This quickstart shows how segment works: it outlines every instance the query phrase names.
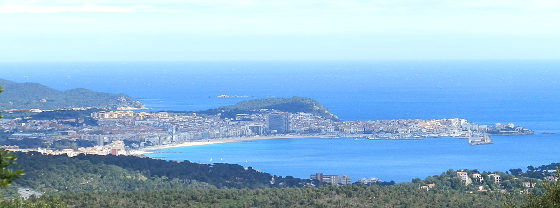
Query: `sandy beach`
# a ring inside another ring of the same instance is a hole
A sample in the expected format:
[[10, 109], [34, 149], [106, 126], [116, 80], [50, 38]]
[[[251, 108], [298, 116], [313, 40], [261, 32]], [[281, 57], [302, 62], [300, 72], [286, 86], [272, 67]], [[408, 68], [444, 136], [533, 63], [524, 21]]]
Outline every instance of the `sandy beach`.
[[181, 143], [164, 145], [152, 146], [137, 150], [131, 151], [130, 155], [141, 155], [148, 154], [152, 151], [157, 150], [174, 148], [181, 147], [197, 146], [204, 145], [218, 144], [227, 143], [241, 142], [246, 141], [260, 140], [279, 139], [283, 139], [306, 138], [323, 138], [320, 136], [307, 136], [285, 135], [283, 136], [270, 136], [248, 137], [232, 138], [216, 139], [212, 139], [204, 141], [189, 141]]

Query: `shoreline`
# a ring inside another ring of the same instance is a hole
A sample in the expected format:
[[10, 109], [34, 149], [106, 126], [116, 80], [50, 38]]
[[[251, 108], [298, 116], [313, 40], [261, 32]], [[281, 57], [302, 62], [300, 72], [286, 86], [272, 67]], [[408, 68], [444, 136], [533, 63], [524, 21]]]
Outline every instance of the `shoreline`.
[[157, 146], [153, 146], [131, 151], [130, 155], [142, 155], [154, 153], [150, 151], [158, 150], [175, 148], [196, 146], [209, 145], [215, 144], [232, 143], [248, 141], [262, 140], [283, 139], [297, 139], [302, 138], [300, 139], [311, 138], [323, 138], [326, 136], [304, 136], [286, 135], [284, 136], [270, 136], [248, 137], [232, 138], [216, 139], [212, 139], [204, 141], [189, 141], [181, 143], [175, 144], [170, 144]]

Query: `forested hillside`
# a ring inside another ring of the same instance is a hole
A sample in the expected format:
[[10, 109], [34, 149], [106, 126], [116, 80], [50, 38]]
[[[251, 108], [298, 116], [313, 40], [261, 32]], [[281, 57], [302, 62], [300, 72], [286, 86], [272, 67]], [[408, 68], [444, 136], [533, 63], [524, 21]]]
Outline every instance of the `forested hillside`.
[[231, 164], [216, 164], [212, 165], [193, 163], [187, 161], [177, 162], [130, 156], [112, 156], [82, 155], [72, 158], [65, 156], [48, 156], [35, 153], [15, 153], [18, 158], [17, 163], [13, 168], [25, 169], [25, 176], [17, 180], [14, 185], [20, 187], [30, 188], [45, 193], [72, 192], [110, 191], [127, 191], [173, 189], [214, 188], [257, 188], [280, 187], [302, 187], [305, 183], [311, 181], [288, 177], [274, 177], [274, 183], [270, 183], [273, 176], [267, 173], [262, 173], [251, 168], [245, 168], [239, 165]]
[[226, 106], [214, 109], [210, 109], [205, 111], [196, 112], [202, 114], [215, 115], [219, 113], [223, 116], [221, 117], [235, 118], [235, 114], [241, 114], [245, 113], [250, 114], [258, 111], [262, 109], [276, 110], [284, 112], [296, 113], [299, 112], [312, 113], [323, 117], [329, 119], [336, 120], [340, 120], [337, 116], [331, 113], [328, 109], [318, 102], [312, 99], [303, 97], [292, 97], [290, 98], [279, 98], [259, 99], [244, 101], [238, 103], [234, 105]]
[[[525, 173], [515, 171], [515, 175], [499, 172], [489, 172], [473, 170], [459, 170], [470, 175], [479, 174], [484, 180], [465, 184], [453, 169], [438, 175], [389, 186], [365, 185], [332, 186], [309, 180], [290, 177], [279, 177], [237, 165], [227, 164], [217, 164], [211, 165], [192, 163], [187, 161], [176, 162], [129, 156], [110, 156], [81, 155], [71, 158], [64, 156], [48, 156], [35, 153], [16, 153], [18, 158], [16, 168], [24, 169], [26, 175], [16, 180], [9, 189], [3, 189], [3, 196], [7, 199], [2, 205], [17, 207], [17, 203], [24, 207], [31, 204], [56, 205], [74, 207], [499, 207], [505, 205], [522, 205], [528, 201], [538, 203], [549, 203], [531, 195], [539, 196], [557, 186], [524, 175], [534, 175], [536, 170], [552, 168], [559, 164], [541, 166]], [[41, 198], [34, 198], [24, 201], [14, 201], [10, 199], [18, 196], [17, 188], [31, 189], [44, 194]], [[491, 178], [492, 174], [501, 175], [501, 183], [495, 183]], [[532, 186], [528, 187], [523, 182], [530, 182]]]
[[257, 189], [220, 189], [198, 190], [169, 190], [126, 192], [98, 192], [70, 193], [53, 196], [47, 196], [37, 201], [52, 201], [57, 199], [71, 207], [210, 207], [384, 207], [501, 207], [507, 202], [518, 204], [523, 203], [522, 195], [508, 195], [497, 193], [477, 194], [471, 194], [458, 191], [424, 191], [411, 184], [401, 184], [387, 187], [371, 186], [326, 186], [315, 188]]
[[6, 80], [0, 79], [0, 86], [3, 86], [5, 92], [0, 95], [0, 109], [34, 109], [51, 110], [58, 109], [81, 108], [92, 108], [115, 109], [122, 107], [144, 108], [144, 106], [141, 102], [126, 95], [122, 94], [115, 94], [96, 92], [85, 89], [75, 89], [64, 91], [56, 90], [37, 83], [17, 83]]

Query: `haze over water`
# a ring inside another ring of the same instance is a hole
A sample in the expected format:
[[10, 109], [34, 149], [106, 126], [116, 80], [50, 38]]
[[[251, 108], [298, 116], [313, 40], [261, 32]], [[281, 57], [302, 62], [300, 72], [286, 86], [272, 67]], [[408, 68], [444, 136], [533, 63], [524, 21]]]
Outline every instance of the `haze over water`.
[[[210, 158], [215, 162], [237, 163], [277, 175], [289, 175], [307, 178], [311, 173], [346, 174], [355, 180], [364, 177], [378, 177], [384, 180], [408, 181], [413, 178], [438, 174], [450, 168], [463, 168], [505, 171], [512, 168], [523, 168], [529, 165], [541, 165], [560, 161], [560, 138], [558, 134], [546, 135], [541, 132], [560, 133], [560, 82], [559, 61], [427, 61], [419, 62], [269, 62], [187, 63], [129, 63], [1, 64], [0, 78], [20, 82], [36, 82], [61, 90], [81, 87], [97, 91], [126, 94], [140, 99], [153, 110], [202, 110], [256, 98], [302, 96], [316, 99], [344, 120], [420, 119], [461, 118], [481, 124], [491, 124], [499, 122], [511, 122], [537, 131], [533, 136], [494, 137], [494, 145], [469, 146], [465, 140], [449, 138], [429, 139], [418, 141], [355, 141], [351, 139], [293, 139], [257, 141], [182, 148], [162, 151], [183, 153], [159, 153], [152, 156], [178, 160], [187, 160], [208, 163]], [[242, 98], [216, 98], [220, 94], [246, 96]]]

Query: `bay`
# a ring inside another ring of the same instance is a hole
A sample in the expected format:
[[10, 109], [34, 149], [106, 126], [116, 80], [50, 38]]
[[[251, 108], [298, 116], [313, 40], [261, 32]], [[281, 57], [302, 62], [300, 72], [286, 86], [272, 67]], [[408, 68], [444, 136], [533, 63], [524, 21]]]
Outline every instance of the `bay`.
[[449, 169], [477, 169], [481, 171], [506, 171], [513, 168], [524, 168], [530, 165], [548, 164], [559, 161], [558, 155], [560, 142], [560, 136], [540, 134], [531, 136], [494, 136], [494, 144], [473, 146], [469, 145], [465, 139], [449, 138], [430, 138], [422, 140], [399, 140], [395, 141], [371, 140], [361, 140], [357, 141], [350, 138], [331, 139], [317, 138], [263, 140], [190, 147], [185, 147], [155, 151], [147, 156], [179, 161], [188, 160], [200, 163], [231, 163], [254, 167], [259, 170], [277, 175], [308, 178], [310, 174], [318, 173], [342, 175], [348, 175], [355, 181], [361, 178], [377, 177], [387, 181], [393, 180], [399, 182], [409, 181], [415, 177], [423, 178], [428, 176], [437, 175]]

